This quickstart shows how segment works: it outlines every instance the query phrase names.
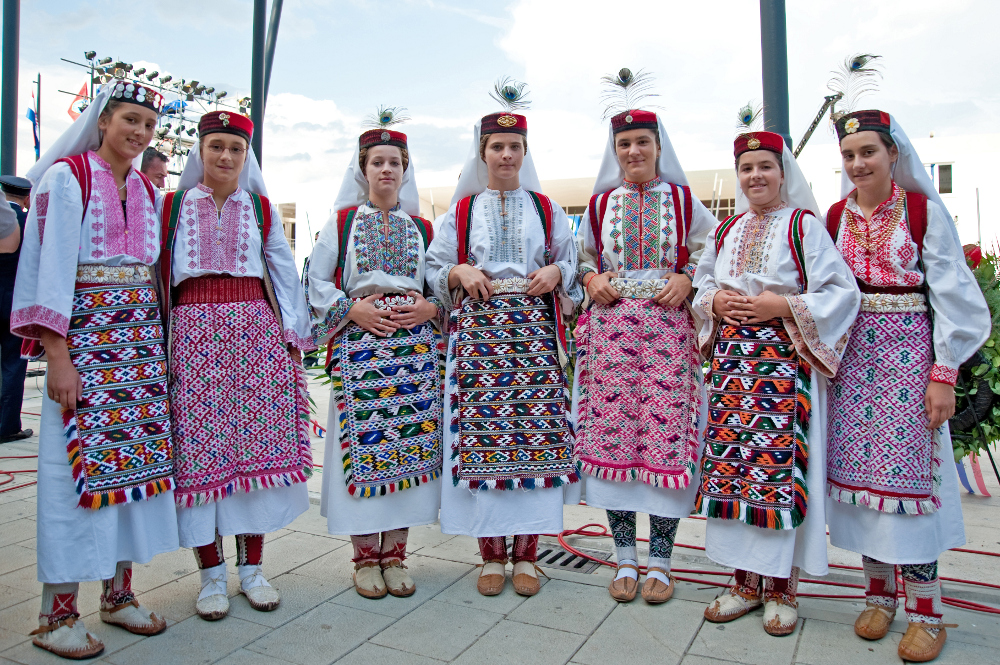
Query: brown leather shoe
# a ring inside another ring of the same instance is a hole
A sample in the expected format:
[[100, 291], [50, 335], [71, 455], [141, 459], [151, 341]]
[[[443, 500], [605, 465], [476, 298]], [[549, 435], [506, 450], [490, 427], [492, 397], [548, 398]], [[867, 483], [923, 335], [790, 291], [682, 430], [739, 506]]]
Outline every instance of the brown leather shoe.
[[[661, 568], [652, 567], [647, 570], [646, 579], [643, 584], [641, 593], [642, 597], [647, 603], [654, 604], [658, 604], [666, 602], [672, 597], [675, 587], [673, 580], [669, 576], [669, 572]], [[656, 571], [668, 576], [670, 583], [666, 584], [658, 579], [649, 577], [649, 573]]]
[[945, 627], [940, 628], [936, 637], [924, 629], [930, 625], [910, 622], [907, 630], [900, 642], [898, 648], [898, 656], [905, 661], [918, 662], [925, 662], [933, 660], [938, 657], [942, 650], [947, 637]]
[[541, 584], [536, 572], [541, 572], [534, 562], [526, 561], [519, 561], [514, 564], [512, 578], [514, 589], [519, 595], [526, 596], [533, 596], [539, 592]]
[[363, 597], [371, 599], [379, 599], [385, 597], [388, 592], [378, 561], [373, 563], [355, 564], [355, 570], [353, 576], [356, 592]]
[[503, 590], [506, 581], [505, 568], [505, 563], [501, 562], [487, 562], [482, 565], [480, 575], [477, 581], [477, 588], [480, 594], [487, 596], [492, 596], [499, 595]]
[[713, 601], [706, 609], [704, 613], [705, 619], [713, 623], [725, 623], [736, 619], [759, 607], [763, 604], [763, 598], [759, 596], [745, 596], [731, 589], [724, 592]]
[[855, 621], [854, 628], [856, 635], [868, 640], [878, 640], [883, 638], [888, 632], [895, 615], [895, 608], [891, 609], [881, 605], [867, 603], [866, 608]]
[[[635, 598], [638, 588], [638, 578], [634, 579], [629, 577], [624, 577], [612, 580], [607, 589], [612, 598], [619, 602], [630, 602]], [[624, 564], [619, 564], [616, 569], [616, 576], [618, 570], [625, 568], [634, 570], [638, 574], [638, 569], [636, 565], [626, 563]]]

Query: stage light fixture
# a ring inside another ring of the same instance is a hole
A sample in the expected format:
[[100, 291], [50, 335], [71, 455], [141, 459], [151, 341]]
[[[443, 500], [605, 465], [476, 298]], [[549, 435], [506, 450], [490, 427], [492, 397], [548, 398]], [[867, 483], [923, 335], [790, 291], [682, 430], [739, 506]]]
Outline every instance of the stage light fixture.
[[84, 55], [87, 60], [93, 60], [96, 56], [97, 55], [95, 51], [85, 51]]
[[159, 79], [161, 85], [169, 82], [172, 80], [172, 76], [168, 74]]

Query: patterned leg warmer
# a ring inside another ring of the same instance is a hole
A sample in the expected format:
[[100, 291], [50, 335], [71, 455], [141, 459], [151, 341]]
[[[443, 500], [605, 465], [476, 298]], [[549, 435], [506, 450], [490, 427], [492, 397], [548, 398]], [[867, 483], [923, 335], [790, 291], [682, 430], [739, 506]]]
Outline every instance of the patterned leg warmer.
[[734, 569], [734, 584], [730, 590], [730, 594], [742, 596], [747, 599], [758, 599], [762, 597], [762, 577], [756, 573], [738, 569]]
[[224, 563], [223, 541], [217, 531], [214, 543], [194, 548], [194, 551], [197, 567], [202, 570], [214, 568]]
[[672, 551], [679, 523], [679, 518], [669, 518], [650, 515], [651, 532], [649, 553], [647, 568], [661, 568], [669, 573], [671, 562]]
[[482, 537], [478, 538], [479, 546], [482, 559], [484, 563], [489, 563], [493, 562], [506, 564], [508, 560], [506, 548], [506, 539], [503, 535], [496, 537]]
[[[938, 577], [938, 563], [935, 561], [928, 564], [906, 565], [900, 565], [905, 591], [905, 611], [909, 622], [936, 625], [942, 624], [943, 607], [941, 600], [940, 581]], [[939, 630], [929, 627], [925, 629], [935, 637]]]
[[131, 588], [132, 562], [128, 561], [122, 561], [117, 564], [115, 577], [103, 580], [103, 587], [101, 597], [101, 608], [109, 608], [131, 602], [134, 598]]
[[537, 559], [537, 548], [539, 537], [538, 535], [516, 535], [513, 539], [512, 560], [515, 564], [519, 562], [525, 562], [534, 563]]
[[637, 565], [636, 532], [636, 513], [632, 511], [621, 511], [607, 510], [608, 521], [613, 533], [617, 560], [619, 564], [628, 562]]
[[380, 561], [383, 568], [392, 563], [396, 562], [401, 563], [406, 557], [406, 547], [408, 535], [408, 528], [403, 528], [382, 532], [381, 537], [381, 542]]
[[380, 556], [379, 533], [371, 533], [373, 534], [356, 535], [352, 535], [351, 538], [354, 549], [354, 556], [352, 560], [355, 564], [361, 565], [369, 564], [378, 564]]
[[877, 605], [894, 611], [898, 606], [896, 577], [894, 565], [881, 562], [875, 559], [862, 555], [862, 560], [865, 577], [865, 592], [867, 602], [873, 605]]
[[263, 534], [241, 534], [236, 536], [237, 554], [237, 566], [255, 565], [257, 566], [262, 565], [264, 536]]
[[39, 625], [50, 625], [71, 617], [75, 619], [80, 617], [76, 602], [79, 589], [79, 583], [67, 583], [63, 584], [43, 584], [41, 606], [39, 621]]
[[800, 568], [794, 565], [791, 569], [791, 576], [787, 578], [764, 577], [764, 595], [765, 601], [775, 599], [779, 599], [791, 607], [797, 607], [796, 595], [800, 572]]

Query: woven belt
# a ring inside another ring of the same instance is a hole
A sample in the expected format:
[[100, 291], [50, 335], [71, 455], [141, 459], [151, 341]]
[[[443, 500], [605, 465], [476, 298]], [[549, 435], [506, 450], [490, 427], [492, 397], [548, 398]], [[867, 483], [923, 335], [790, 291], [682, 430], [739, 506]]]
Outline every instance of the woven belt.
[[504, 278], [491, 281], [494, 295], [498, 295], [516, 293], [526, 293], [530, 287], [531, 279], [516, 277], [511, 278]]
[[225, 275], [209, 275], [186, 279], [177, 286], [175, 305], [192, 304], [250, 302], [264, 299], [264, 293], [261, 279], [256, 277], [237, 277]]
[[77, 266], [76, 282], [86, 284], [147, 284], [152, 282], [152, 271], [149, 265], [133, 264], [118, 266], [109, 266], [98, 264], [81, 264]]
[[668, 282], [666, 279], [639, 279], [615, 277], [610, 279], [610, 284], [619, 294], [622, 298], [637, 299], [651, 299], [658, 295]]
[[[371, 304], [378, 309], [383, 310], [390, 310], [394, 307], [415, 304], [415, 299], [410, 296], [403, 294], [397, 294], [395, 295], [384, 295], [384, 297], [371, 301]], [[351, 298], [353, 303], [358, 303], [365, 299], [361, 297]]]
[[887, 313], [908, 312], [927, 312], [926, 297], [921, 293], [892, 294], [888, 293], [862, 293], [861, 312]]

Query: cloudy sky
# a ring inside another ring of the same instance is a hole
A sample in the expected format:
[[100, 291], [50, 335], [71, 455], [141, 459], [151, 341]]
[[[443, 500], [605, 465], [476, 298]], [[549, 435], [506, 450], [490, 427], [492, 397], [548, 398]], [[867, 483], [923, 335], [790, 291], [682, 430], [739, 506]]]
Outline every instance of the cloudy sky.
[[[716, 168], [729, 162], [736, 110], [746, 101], [762, 99], [758, 2], [740, 1], [627, 3], [587, 0], [285, 0], [264, 127], [264, 174], [274, 200], [298, 202], [300, 221], [308, 213], [314, 229], [327, 216], [363, 121], [380, 104], [406, 106], [412, 119], [405, 125], [420, 186], [453, 184], [469, 146], [472, 125], [479, 116], [499, 108], [487, 95], [497, 77], [510, 75], [530, 83], [531, 148], [542, 180], [594, 175], [607, 133], [601, 118], [599, 77], [625, 66], [654, 72], [661, 111], [685, 169]], [[992, 67], [1000, 60], [1000, 42], [993, 31], [1000, 22], [1000, 4], [989, 0], [844, 0], [834, 3], [787, 0], [791, 133], [797, 141], [821, 103], [831, 71], [851, 52], [871, 52], [883, 55], [885, 76], [879, 92], [869, 98], [871, 105], [890, 110], [912, 136], [996, 133], [1000, 118], [1000, 81]], [[231, 98], [249, 93], [252, 0], [32, 0], [21, 4], [20, 106], [28, 108], [34, 75], [42, 73], [43, 148], [69, 125], [67, 92], [80, 89], [84, 71], [60, 61], [61, 57], [80, 61], [86, 49], [228, 90]], [[19, 122], [18, 172], [23, 173], [33, 161], [29, 123]], [[824, 125], [813, 138], [816, 143], [834, 141]]]

